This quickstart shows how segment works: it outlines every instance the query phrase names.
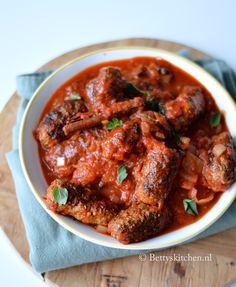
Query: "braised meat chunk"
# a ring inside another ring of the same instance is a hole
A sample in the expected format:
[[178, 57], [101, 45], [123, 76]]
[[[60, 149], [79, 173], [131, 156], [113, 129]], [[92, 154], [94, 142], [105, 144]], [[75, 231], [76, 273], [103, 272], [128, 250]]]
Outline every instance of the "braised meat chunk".
[[104, 143], [102, 147], [103, 151], [103, 156], [109, 159], [120, 160], [120, 161], [125, 160], [126, 156], [130, 155], [130, 154], [135, 147], [137, 143], [140, 138], [140, 128], [137, 122], [133, 121], [129, 121], [121, 126], [114, 129], [108, 134], [107, 138], [105, 138]]
[[79, 112], [85, 112], [86, 108], [82, 101], [68, 101], [70, 100], [62, 102], [64, 103], [58, 105], [54, 108], [53, 108], [51, 112], [46, 115], [39, 124], [37, 129], [35, 133], [36, 137], [44, 148], [49, 148], [53, 146], [62, 140], [65, 139], [65, 135], [63, 131], [63, 127], [68, 120]]
[[[135, 82], [134, 83], [139, 85], [139, 88], [143, 90], [147, 90], [152, 94], [154, 95], [156, 90], [157, 92], [163, 84], [170, 84], [172, 79], [174, 78], [174, 75], [170, 68], [166, 67], [161, 64], [153, 63], [152, 63], [145, 65], [141, 64], [134, 68], [132, 79], [129, 79]], [[129, 77], [129, 75], [126, 76]]]
[[100, 177], [100, 171], [95, 169], [94, 167], [96, 167], [96, 163], [91, 164], [83, 160], [82, 161], [78, 161], [76, 166], [74, 167], [76, 168], [73, 174], [71, 181], [72, 182], [78, 185], [85, 186], [86, 188], [86, 186], [94, 184]]
[[232, 138], [228, 132], [224, 132], [220, 134], [213, 137], [210, 149], [202, 156], [204, 163], [203, 169], [202, 173], [205, 180], [206, 186], [216, 192], [225, 191], [229, 186], [235, 179], [235, 162], [236, 160], [234, 152], [233, 142]]
[[165, 103], [165, 114], [170, 123], [174, 126], [177, 131], [184, 127], [189, 125], [199, 117], [203, 112], [205, 108], [205, 101], [203, 93], [199, 87], [185, 86], [183, 90], [179, 96], [175, 100]]
[[99, 74], [96, 78], [92, 79], [87, 85], [87, 95], [90, 106], [94, 111], [100, 111], [104, 109], [104, 106], [108, 106], [115, 101], [118, 101], [124, 98], [124, 94], [123, 92], [126, 82], [122, 78], [121, 72], [118, 68], [114, 67], [105, 67], [100, 69]]
[[180, 155], [173, 149], [168, 148], [162, 143], [157, 142], [152, 150], [149, 151], [144, 159], [141, 171], [136, 173], [137, 183], [135, 194], [137, 200], [147, 204], [158, 205], [162, 206], [165, 199], [169, 193], [177, 173], [180, 161]]
[[[46, 199], [45, 200], [48, 207], [50, 209], [57, 213], [64, 215], [71, 216], [84, 223], [89, 224], [103, 225], [106, 226], [109, 222], [119, 211], [119, 207], [111, 203], [106, 202], [105, 200], [100, 198], [92, 191], [70, 183], [59, 180], [56, 180], [52, 182], [47, 191]], [[68, 191], [68, 198], [65, 204], [58, 204], [54, 197], [54, 193], [55, 188], [59, 189], [64, 188]]]
[[168, 224], [170, 220], [170, 212], [165, 209], [161, 210], [155, 206], [150, 206], [145, 204], [139, 203], [141, 204], [134, 204], [127, 209], [122, 211], [115, 217], [111, 220], [108, 226], [108, 232], [115, 238], [123, 244], [127, 244], [142, 241], [154, 236], [161, 232]]
[[148, 141], [151, 140], [153, 144], [154, 141], [152, 139], [153, 137], [160, 140], [164, 140], [171, 135], [171, 128], [165, 116], [157, 112], [151, 111], [143, 111], [145, 112], [140, 112], [134, 115], [138, 118], [140, 119], [140, 124], [143, 136], [144, 143], [145, 143], [148, 149], [149, 144]]
[[45, 150], [45, 156], [44, 161], [51, 173], [55, 174], [59, 178], [68, 178], [72, 174], [76, 167], [79, 158], [84, 156], [89, 148], [91, 144], [91, 139], [92, 137], [90, 133], [86, 131], [80, 132], [78, 131], [69, 138]]

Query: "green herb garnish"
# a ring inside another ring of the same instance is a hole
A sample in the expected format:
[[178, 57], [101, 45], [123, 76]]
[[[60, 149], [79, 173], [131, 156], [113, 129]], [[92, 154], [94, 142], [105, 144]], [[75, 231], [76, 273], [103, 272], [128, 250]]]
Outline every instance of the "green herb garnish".
[[66, 204], [66, 203], [68, 199], [68, 190], [65, 188], [61, 188], [56, 186], [54, 187], [53, 188], [53, 197], [57, 202], [59, 205], [63, 205]]
[[219, 125], [221, 121], [221, 113], [219, 112], [217, 112], [213, 114], [210, 119], [209, 122], [212, 127], [215, 127]]
[[192, 215], [197, 216], [198, 214], [197, 205], [195, 201], [191, 199], [184, 199], [183, 201], [184, 209], [187, 213]]
[[180, 145], [181, 144], [181, 140], [180, 137], [181, 137], [179, 133], [174, 129], [172, 131], [172, 135], [175, 140], [177, 145]]
[[71, 101], [72, 100], [80, 100], [81, 98], [78, 93], [74, 92], [72, 92], [69, 97]]
[[117, 169], [118, 179], [118, 183], [122, 183], [123, 181], [128, 175], [125, 164], [123, 164]]
[[141, 94], [140, 93], [145, 95], [146, 96], [150, 96], [150, 93], [147, 91], [142, 90], [140, 89], [135, 85], [129, 82], [128, 82], [125, 87], [124, 91], [127, 96], [133, 96], [137, 94]]
[[123, 124], [122, 120], [120, 120], [116, 118], [112, 118], [106, 125], [106, 129], [111, 130], [122, 125]]
[[107, 73], [109, 74], [106, 74], [105, 78], [108, 79], [112, 78], [112, 73]]
[[164, 104], [158, 101], [154, 100], [150, 101], [146, 101], [145, 104], [146, 109], [158, 112], [162, 114], [166, 113], [165, 112], [165, 108]]

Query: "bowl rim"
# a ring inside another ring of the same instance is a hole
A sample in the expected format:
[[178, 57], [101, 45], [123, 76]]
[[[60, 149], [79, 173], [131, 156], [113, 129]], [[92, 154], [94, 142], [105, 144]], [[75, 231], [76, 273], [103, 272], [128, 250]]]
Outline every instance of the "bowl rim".
[[[69, 66], [85, 58], [101, 53], [109, 52], [117, 50], [147, 50], [159, 53], [167, 54], [195, 67], [212, 80], [215, 85], [224, 90], [224, 96], [227, 96], [235, 110], [236, 114], [236, 105], [229, 93], [212, 75], [192, 61], [182, 56], [166, 50], [153, 47], [141, 46], [137, 46], [130, 46], [112, 47], [100, 49], [83, 54], [67, 62], [59, 67], [48, 76], [38, 87], [33, 94], [27, 105], [22, 118], [21, 121], [18, 140], [20, 161], [24, 176], [32, 192], [37, 200], [46, 212], [59, 224], [67, 230], [79, 237], [93, 243], [100, 245], [117, 249], [136, 250], [150, 250], [154, 249], [159, 250], [181, 244], [200, 234], [218, 220], [227, 210], [236, 198], [236, 186], [235, 189], [234, 195], [225, 207], [212, 219], [205, 225], [189, 235], [177, 240], [171, 240], [171, 242], [163, 243], [160, 248], [155, 243], [148, 246], [149, 247], [136, 246], [136, 243], [125, 245], [119, 243], [118, 241], [114, 243], [106, 242], [98, 238], [94, 238], [71, 227], [67, 223], [62, 220], [62, 215], [55, 213], [48, 209], [38, 192], [29, 174], [24, 155], [24, 135], [25, 127], [31, 108], [45, 85], [57, 74]], [[207, 213], [199, 219], [204, 218]], [[183, 68], [178, 66], [180, 68], [185, 71]]]

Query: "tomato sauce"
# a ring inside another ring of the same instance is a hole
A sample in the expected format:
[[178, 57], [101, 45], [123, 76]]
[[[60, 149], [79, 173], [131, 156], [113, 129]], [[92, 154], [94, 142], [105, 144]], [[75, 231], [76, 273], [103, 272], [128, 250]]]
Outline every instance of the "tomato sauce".
[[[142, 160], [145, 154], [144, 148], [139, 144], [133, 152], [125, 157], [126, 166], [129, 172], [128, 177], [120, 184], [117, 183], [117, 169], [122, 163], [118, 160], [114, 159], [108, 160], [102, 156], [104, 151], [102, 147], [104, 143], [101, 138], [107, 137], [110, 132], [102, 127], [93, 127], [82, 132], [78, 131], [72, 137], [69, 142], [66, 140], [61, 142], [57, 152], [55, 148], [52, 155], [39, 144], [39, 154], [44, 175], [49, 185], [58, 176], [49, 164], [57, 160], [58, 155], [66, 157], [68, 166], [62, 167], [59, 173], [65, 178], [69, 180], [74, 179], [81, 181], [85, 185], [89, 182], [93, 181], [92, 187], [99, 189], [102, 194], [111, 201], [128, 205], [132, 203], [136, 182], [134, 174], [139, 164], [142, 165]], [[142, 82], [142, 78], [136, 79], [136, 71], [141, 66], [145, 67], [153, 64], [170, 69], [174, 76], [172, 81], [168, 82], [162, 82], [161, 87], [162, 91], [168, 92], [167, 97], [162, 99], [164, 103], [169, 101], [169, 95], [174, 99], [178, 96], [185, 86], [197, 86], [202, 89], [206, 102], [206, 112], [183, 133], [184, 137], [190, 138], [193, 145], [197, 144], [200, 133], [206, 134], [210, 137], [227, 129], [223, 115], [222, 116], [220, 126], [212, 128], [209, 123], [209, 118], [212, 113], [219, 110], [209, 92], [194, 78], [179, 68], [161, 59], [156, 59], [149, 57], [137, 57], [137, 58], [106, 62], [92, 66], [78, 73], [59, 87], [49, 100], [44, 109], [42, 115], [41, 120], [54, 108], [65, 100], [72, 93], [76, 93], [86, 101], [88, 96], [86, 90], [87, 84], [93, 79], [97, 77], [101, 68], [109, 66], [118, 67], [123, 77], [130, 82], [134, 81], [138, 84]], [[194, 216], [185, 212], [183, 205], [183, 200], [189, 197], [189, 193], [186, 189], [179, 187], [179, 176], [177, 175], [172, 188], [167, 198], [165, 203], [174, 215], [171, 223], [165, 232], [183, 227], [196, 221], [209, 211], [219, 199], [222, 193], [220, 192], [214, 194], [214, 199], [208, 203], [198, 206], [198, 216]], [[213, 192], [205, 187], [199, 182], [196, 185], [199, 199], [204, 198]], [[82, 176], [85, 169], [90, 170], [88, 179]], [[127, 119], [126, 114], [120, 117], [124, 123]], [[81, 163], [75, 171], [75, 168], [79, 161]], [[100, 181], [92, 180], [98, 177]], [[121, 151], [126, 147], [120, 146]], [[71, 168], [74, 172], [72, 177]]]

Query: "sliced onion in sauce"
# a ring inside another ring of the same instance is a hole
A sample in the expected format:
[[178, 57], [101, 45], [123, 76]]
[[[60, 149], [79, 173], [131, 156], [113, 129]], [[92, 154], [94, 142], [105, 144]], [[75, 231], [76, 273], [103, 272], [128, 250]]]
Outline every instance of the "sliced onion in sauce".
[[182, 171], [181, 171], [179, 175], [180, 175], [180, 176], [183, 180], [184, 182], [185, 180], [193, 183], [196, 183], [198, 179], [198, 175], [193, 173], [189, 173]]
[[181, 188], [189, 190], [194, 187], [194, 184], [192, 182], [186, 181], [180, 181], [180, 186]]
[[212, 152], [216, 157], [220, 157], [226, 150], [226, 146], [222, 144], [217, 144], [213, 147]]
[[202, 170], [203, 164], [202, 160], [191, 152], [189, 150], [186, 154], [185, 158], [183, 160], [182, 166], [184, 170], [184, 171], [188, 172], [188, 173], [192, 171], [193, 172], [197, 172], [195, 173], [200, 174]]
[[188, 172], [190, 173], [183, 171], [181, 171], [179, 175], [180, 175], [180, 179], [179, 183], [180, 187], [185, 189], [190, 190], [195, 186], [198, 180], [198, 175], [192, 172]]
[[195, 201], [198, 205], [203, 205], [207, 203], [208, 203], [214, 199], [214, 192], [211, 193], [208, 197], [200, 199], [197, 199], [197, 191], [198, 193], [197, 189], [193, 188], [192, 188], [189, 193], [189, 197]]
[[189, 151], [187, 151], [186, 155], [183, 160], [180, 173], [179, 172], [180, 179], [179, 183], [180, 187], [185, 188], [183, 189], [191, 190], [196, 184], [198, 180], [198, 178], [201, 172], [203, 167], [203, 163], [201, 159], [191, 152]]

